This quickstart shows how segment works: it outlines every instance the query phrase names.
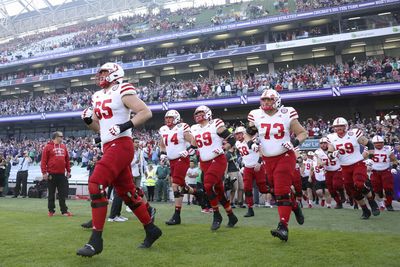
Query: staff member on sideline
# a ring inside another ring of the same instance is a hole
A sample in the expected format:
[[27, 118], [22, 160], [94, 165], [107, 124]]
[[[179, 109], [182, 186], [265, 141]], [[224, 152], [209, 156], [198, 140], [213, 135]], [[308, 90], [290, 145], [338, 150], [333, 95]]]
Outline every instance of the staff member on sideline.
[[[13, 198], [17, 198], [20, 193], [24, 199], [27, 195], [27, 185], [28, 171], [29, 167], [32, 162], [32, 160], [29, 156], [28, 151], [24, 151], [22, 156], [18, 157], [15, 158], [14, 163], [16, 165], [17, 165], [18, 170], [16, 178], [16, 184]], [[21, 183], [22, 185], [22, 191], [21, 188]]]
[[55, 190], [57, 188], [61, 213], [65, 216], [72, 216], [72, 213], [68, 212], [68, 208], [65, 203], [65, 200], [68, 195], [68, 180], [71, 176], [70, 161], [66, 146], [62, 144], [63, 136], [63, 132], [53, 132], [52, 139], [44, 148], [42, 153], [41, 168], [43, 179], [48, 181], [48, 210], [49, 208], [48, 217], [54, 216], [55, 210]]

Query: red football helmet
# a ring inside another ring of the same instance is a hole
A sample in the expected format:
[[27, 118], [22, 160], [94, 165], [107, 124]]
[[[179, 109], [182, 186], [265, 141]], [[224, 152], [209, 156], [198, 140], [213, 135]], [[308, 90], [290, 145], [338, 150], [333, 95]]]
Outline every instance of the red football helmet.
[[194, 119], [196, 123], [200, 123], [205, 120], [206, 120], [210, 121], [212, 118], [212, 114], [211, 109], [204, 105], [197, 107], [194, 113]]
[[261, 109], [265, 111], [269, 111], [278, 109], [281, 105], [281, 99], [280, 94], [276, 91], [272, 89], [266, 89], [262, 94], [260, 98]]
[[339, 117], [334, 120], [332, 125], [336, 134], [340, 137], [343, 137], [346, 133], [348, 129], [348, 124], [347, 120], [342, 117]]
[[108, 88], [111, 84], [113, 82], [118, 80], [122, 80], [124, 76], [124, 72], [123, 68], [119, 65], [115, 63], [109, 63], [111, 62], [107, 63], [106, 63], [100, 67], [95, 77], [96, 81], [96, 85], [97, 85], [102, 88]]
[[169, 127], [171, 127], [177, 124], [181, 121], [181, 117], [178, 111], [174, 110], [170, 110], [166, 112], [165, 117], [165, 125]]

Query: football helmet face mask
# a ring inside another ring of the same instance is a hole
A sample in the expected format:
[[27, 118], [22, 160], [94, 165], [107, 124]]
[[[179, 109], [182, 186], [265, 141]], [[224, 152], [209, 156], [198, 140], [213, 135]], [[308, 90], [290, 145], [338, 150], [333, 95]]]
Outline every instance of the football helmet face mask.
[[380, 150], [381, 149], [383, 148], [384, 144], [384, 139], [380, 136], [377, 135], [372, 138], [372, 143], [373, 143], [375, 148]]
[[212, 119], [212, 113], [210, 109], [206, 106], [202, 105], [197, 108], [196, 109], [194, 113], [194, 119], [196, 123], [200, 123], [206, 120], [209, 121]]
[[99, 87], [104, 88], [108, 88], [113, 82], [124, 78], [124, 71], [121, 66], [115, 63], [106, 63], [100, 67], [95, 77], [96, 83]]
[[242, 126], [240, 126], [236, 128], [234, 133], [235, 139], [241, 142], [244, 140], [244, 135], [246, 131], [246, 129]]
[[262, 110], [267, 111], [272, 111], [278, 109], [281, 105], [281, 98], [279, 93], [272, 89], [266, 89], [262, 94], [260, 98], [260, 106]]
[[347, 120], [342, 117], [337, 117], [333, 122], [333, 127], [335, 132], [339, 137], [343, 137], [346, 133], [348, 129], [348, 124]]
[[178, 124], [181, 120], [181, 117], [178, 111], [174, 110], [169, 110], [165, 115], [165, 125], [169, 127], [171, 127]]

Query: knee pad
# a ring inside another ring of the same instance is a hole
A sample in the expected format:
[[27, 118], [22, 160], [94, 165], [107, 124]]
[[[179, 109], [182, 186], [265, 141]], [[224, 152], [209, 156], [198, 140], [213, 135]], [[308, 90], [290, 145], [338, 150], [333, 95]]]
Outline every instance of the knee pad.
[[229, 202], [226, 198], [225, 195], [223, 195], [220, 200], [221, 201], [219, 201], [221, 205], [225, 208], [226, 206]]
[[292, 206], [291, 198], [290, 194], [287, 194], [283, 195], [276, 195], [275, 197], [277, 202], [277, 206]]
[[207, 194], [208, 200], [210, 200], [210, 201], [215, 199], [217, 196], [214, 191], [209, 192]]
[[361, 191], [357, 189], [354, 191], [354, 199], [358, 201], [362, 200], [363, 198], [364, 200], [364, 196], [362, 192], [363, 191]]
[[178, 189], [178, 191], [174, 191], [173, 194], [174, 194], [174, 198], [180, 198], [181, 197], [181, 193]]
[[253, 195], [252, 191], [245, 191], [244, 193], [246, 197], [253, 197]]
[[364, 185], [361, 189], [361, 190], [358, 188], [355, 189], [358, 191], [362, 191], [360, 192], [364, 195], [367, 195], [370, 191], [371, 193], [371, 188], [366, 186], [366, 184], [364, 184]]
[[129, 191], [124, 194], [122, 194], [121, 198], [122, 198], [125, 204], [133, 211], [143, 203], [141, 197], [135, 192], [129, 192]]
[[104, 207], [108, 205], [108, 203], [105, 190], [104, 191], [103, 185], [98, 184], [90, 182], [88, 184], [88, 188], [90, 195], [91, 203], [91, 207], [93, 208], [97, 208]]

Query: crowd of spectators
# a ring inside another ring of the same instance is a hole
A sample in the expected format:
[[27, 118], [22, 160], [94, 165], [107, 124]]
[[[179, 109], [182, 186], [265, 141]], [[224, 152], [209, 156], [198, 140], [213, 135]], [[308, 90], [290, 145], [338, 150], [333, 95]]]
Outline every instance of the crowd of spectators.
[[[378, 120], [375, 118], [361, 118], [360, 114], [355, 114], [354, 118], [348, 120], [349, 124], [349, 128], [357, 128], [361, 129], [366, 137], [371, 138], [375, 135], [379, 135], [385, 138], [385, 143], [394, 146], [400, 149], [400, 118], [392, 118], [388, 115], [380, 117]], [[66, 145], [69, 153], [72, 164], [87, 167], [88, 163], [101, 153], [99, 146], [94, 144], [93, 140], [95, 136], [83, 137], [66, 136], [63, 141]], [[9, 156], [14, 157], [21, 154], [27, 150], [35, 165], [40, 162], [43, 148], [50, 139], [41, 138], [31, 139], [23, 138], [21, 141], [11, 138], [6, 140], [0, 138], [0, 152], [5, 157]], [[157, 164], [159, 160], [160, 152], [158, 140], [160, 138], [157, 130], [134, 130], [133, 135], [140, 140], [140, 148], [143, 149], [145, 161]], [[325, 118], [309, 118], [301, 123], [308, 130], [309, 138], [316, 139], [333, 132], [332, 123], [334, 118], [327, 119]], [[242, 121], [234, 121], [226, 124], [229, 131], [234, 131], [235, 128], [243, 123]]]
[[[288, 67], [276, 69], [275, 73], [258, 73], [219, 75], [210, 78], [205, 77], [189, 80], [174, 80], [160, 84], [154, 83], [136, 86], [139, 97], [147, 103], [168, 102], [174, 102], [195, 99], [207, 99], [221, 97], [257, 94], [268, 88], [272, 88], [278, 91], [288, 91], [309, 90], [321, 88], [330, 88], [334, 86], [343, 86], [389, 82], [400, 82], [400, 58], [385, 57], [383, 58], [369, 58], [365, 60], [348, 62], [343, 64], [324, 64], [316, 65], [308, 64], [292, 68]], [[81, 110], [91, 104], [90, 97], [94, 90], [84, 89], [75, 89], [68, 93], [52, 94], [6, 99], [0, 100], [0, 115], [20, 115], [34, 113]]]
[[[118, 36], [129, 33], [135, 37], [139, 37], [144, 34], [156, 34], [160, 32], [175, 31], [180, 31], [191, 28], [205, 26], [197, 23], [197, 16], [209, 9], [215, 10], [215, 15], [210, 18], [211, 25], [217, 25], [267, 16], [272, 14], [287, 13], [340, 5], [358, 1], [354, 0], [317, 1], [313, 0], [296, 0], [296, 6], [294, 10], [290, 10], [289, 0], [278, 0], [274, 2], [275, 10], [271, 11], [267, 10], [261, 3], [241, 3], [224, 6], [218, 6], [191, 8], [182, 9], [172, 12], [168, 9], [162, 9], [157, 13], [152, 13], [130, 16], [112, 20], [102, 20], [82, 23], [65, 27], [52, 31], [39, 33], [32, 35], [16, 38], [9, 42], [1, 45], [0, 59], [0, 63], [4, 63], [30, 57], [42, 55], [59, 51], [71, 50], [112, 43], [119, 42]], [[245, 8], [237, 8], [237, 5], [242, 6]]]

